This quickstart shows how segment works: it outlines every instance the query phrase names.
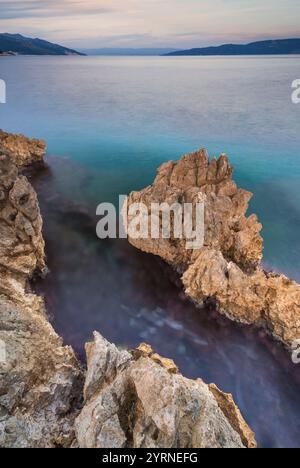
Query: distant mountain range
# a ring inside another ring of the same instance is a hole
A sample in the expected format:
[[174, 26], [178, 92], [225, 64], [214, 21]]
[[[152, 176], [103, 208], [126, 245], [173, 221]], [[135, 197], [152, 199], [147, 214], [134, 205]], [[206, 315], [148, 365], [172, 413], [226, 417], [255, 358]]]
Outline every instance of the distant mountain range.
[[61, 55], [66, 56], [75, 55], [84, 55], [84, 54], [68, 48], [55, 44], [49, 42], [38, 38], [33, 39], [17, 34], [0, 33], [0, 55], [14, 54], [23, 55]]
[[169, 53], [177, 51], [177, 49], [173, 48], [98, 48], [96, 49], [81, 49], [80, 51], [86, 55], [97, 56], [158, 56], [165, 55]]
[[185, 50], [178, 50], [170, 48], [101, 48], [74, 50], [37, 38], [36, 39], [25, 37], [20, 34], [16, 34], [0, 33], [0, 55], [52, 55], [75, 56], [85, 55], [98, 56], [219, 56], [242, 55], [273, 55], [300, 54], [300, 38], [293, 39], [271, 40], [255, 42], [246, 45], [232, 44], [226, 44], [214, 47], [196, 48]]
[[245, 45], [231, 44], [227, 44], [215, 47], [195, 48], [188, 50], [181, 50], [165, 54], [169, 56], [214, 56], [243, 55], [275, 55], [296, 54], [300, 54], [300, 38], [296, 39], [270, 40], [250, 43]]

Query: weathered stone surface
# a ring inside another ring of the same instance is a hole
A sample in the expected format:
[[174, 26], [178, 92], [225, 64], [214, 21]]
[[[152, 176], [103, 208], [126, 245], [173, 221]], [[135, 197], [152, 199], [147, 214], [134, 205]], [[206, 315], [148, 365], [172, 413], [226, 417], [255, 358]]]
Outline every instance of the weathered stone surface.
[[44, 242], [42, 235], [42, 221], [35, 192], [25, 177], [19, 175], [13, 159], [0, 146], [0, 343], [2, 351], [0, 365], [0, 447], [46, 447], [67, 446], [71, 444], [74, 437], [73, 428], [76, 406], [80, 397], [82, 375], [77, 361], [71, 348], [63, 346], [62, 341], [56, 334], [47, 319], [42, 299], [28, 292], [28, 281], [36, 270], [45, 271]]
[[141, 343], [136, 349], [132, 350], [132, 354], [136, 360], [141, 357], [148, 357], [158, 364], [165, 368], [168, 372], [176, 374], [179, 374], [179, 370], [173, 360], [166, 358], [164, 358], [159, 355], [152, 350], [151, 346], [145, 343]]
[[30, 165], [30, 164], [42, 162], [46, 149], [46, 143], [42, 140], [30, 139], [22, 135], [16, 135], [4, 132], [5, 131], [0, 130], [0, 145], [3, 151], [7, 153], [18, 167], [22, 167]]
[[251, 274], [244, 273], [234, 262], [227, 262], [220, 251], [203, 249], [194, 263], [187, 269], [182, 278], [187, 295], [200, 305], [209, 298], [214, 298], [219, 306], [221, 311], [230, 318], [241, 323], [252, 324], [266, 328], [274, 337], [290, 347], [294, 341], [300, 337], [300, 286], [295, 282], [290, 280], [284, 276], [265, 272], [259, 269]]
[[[210, 163], [206, 150], [201, 150], [185, 156], [177, 163], [169, 162], [158, 169], [158, 173], [153, 185], [140, 192], [132, 192], [129, 197], [129, 205], [141, 202], [150, 207], [151, 203], [166, 203], [170, 205], [174, 203], [196, 203], [203, 200], [205, 204], [205, 246], [222, 252], [225, 257], [233, 261], [246, 271], [254, 271], [262, 258], [262, 239], [259, 233], [262, 227], [254, 215], [247, 218], [245, 214], [252, 194], [237, 187], [231, 178], [232, 174], [232, 169], [225, 155], [221, 156], [219, 160], [213, 159]], [[183, 271], [197, 258], [200, 250], [187, 250], [186, 245], [186, 240], [173, 238], [169, 239], [130, 239], [131, 243], [142, 250], [158, 255], [168, 262]]]
[[3, 270], [1, 277], [1, 283], [6, 280], [6, 275], [8, 278], [15, 277], [25, 283], [26, 279], [32, 275], [36, 268], [42, 270], [45, 268], [44, 255], [44, 241], [42, 235], [42, 221], [38, 207], [37, 196], [25, 176], [18, 176], [18, 172], [11, 158], [0, 150], [0, 192], [1, 196], [0, 207], [0, 266]]
[[227, 394], [221, 391], [214, 383], [208, 386], [210, 390], [213, 394], [217, 402], [219, 407], [234, 429], [238, 432], [241, 437], [241, 439], [245, 446], [252, 449], [257, 448], [257, 444], [255, 438], [255, 436], [253, 432], [246, 423], [239, 409], [236, 405], [231, 394]]
[[241, 448], [245, 446], [256, 446], [253, 435], [239, 413], [238, 418], [239, 424], [235, 424], [237, 411], [233, 401], [227, 400], [226, 405], [230, 419], [224, 409], [208, 386], [200, 379], [194, 381], [187, 379], [169, 367], [169, 361], [156, 355], [150, 347], [144, 344], [132, 352], [120, 351], [113, 345], [109, 343], [99, 334], [94, 333], [94, 342], [87, 345], [88, 372], [85, 388], [85, 404], [75, 423], [76, 433], [79, 446], [83, 448], [122, 448], [126, 447], [143, 448]]
[[81, 375], [77, 361], [71, 348], [63, 346], [62, 341], [55, 333], [44, 314], [42, 301], [35, 296], [27, 294], [23, 298], [20, 292], [18, 304], [0, 296], [0, 341], [5, 344], [6, 352], [6, 361], [0, 363], [0, 446], [7, 448], [45, 448], [66, 447], [70, 446], [74, 438], [73, 423], [78, 403], [81, 393]]
[[237, 187], [232, 178], [233, 171], [226, 156], [222, 154], [218, 160], [214, 157], [210, 162], [206, 150], [200, 150], [194, 153], [186, 155], [179, 161], [165, 163], [158, 169], [158, 173], [153, 185], [139, 192], [130, 193], [128, 206], [138, 203], [144, 203], [150, 209], [152, 203], [193, 203], [194, 207], [197, 201], [205, 200], [205, 236], [203, 248], [187, 250], [186, 239], [176, 239], [174, 235], [169, 239], [140, 239], [129, 238], [132, 245], [146, 252], [158, 255], [181, 273], [187, 296], [200, 305], [209, 300], [214, 300], [224, 314], [236, 321], [263, 326], [275, 337], [289, 347], [293, 341], [300, 338], [300, 286], [284, 276], [264, 273], [261, 266], [263, 243], [260, 233], [262, 227], [255, 215], [247, 217], [246, 213], [252, 194]]

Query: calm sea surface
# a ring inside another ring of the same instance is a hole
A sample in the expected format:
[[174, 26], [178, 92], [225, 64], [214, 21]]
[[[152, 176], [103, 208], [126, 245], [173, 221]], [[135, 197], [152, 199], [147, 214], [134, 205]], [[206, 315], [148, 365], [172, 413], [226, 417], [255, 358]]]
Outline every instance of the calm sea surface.
[[232, 393], [256, 434], [261, 447], [291, 447], [300, 445], [300, 368], [292, 365], [288, 355], [260, 332], [238, 326], [218, 317], [213, 311], [199, 311], [186, 301], [166, 267], [156, 259], [136, 251], [124, 241], [97, 241], [95, 234], [95, 212], [97, 204], [103, 201], [116, 201], [118, 196], [151, 184], [159, 163], [204, 146], [214, 155], [226, 151], [235, 167], [235, 178], [240, 185], [255, 193], [249, 212], [256, 212], [264, 225], [265, 265], [300, 280], [300, 106], [291, 102], [291, 82], [300, 77], [300, 57], [228, 57], [224, 58], [176, 57], [113, 57], [1, 57], [0, 76], [7, 83], [7, 105], [0, 105], [0, 128], [47, 140], [49, 168], [32, 178], [38, 192], [44, 217], [50, 275], [38, 288], [45, 295], [54, 326], [82, 356], [84, 342], [90, 338], [92, 330], [99, 330], [109, 339], [123, 346], [133, 346], [142, 341], [148, 341], [162, 354], [175, 359], [184, 375], [216, 383], [223, 389]]

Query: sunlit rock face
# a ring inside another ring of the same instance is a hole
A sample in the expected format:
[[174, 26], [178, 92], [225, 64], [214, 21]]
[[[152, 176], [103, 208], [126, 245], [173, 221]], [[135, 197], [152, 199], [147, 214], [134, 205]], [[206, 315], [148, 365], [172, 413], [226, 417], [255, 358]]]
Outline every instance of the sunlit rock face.
[[254, 435], [245, 422], [230, 396], [222, 393], [215, 386], [209, 387], [200, 379], [195, 381], [184, 378], [179, 372], [172, 360], [165, 359], [154, 353], [150, 346], [144, 344], [131, 352], [119, 350], [95, 332], [94, 341], [86, 346], [88, 363], [88, 368], [85, 386], [85, 404], [75, 423], [78, 445], [83, 448], [123, 448], [127, 447], [142, 448], [231, 448], [256, 447]]
[[[166, 203], [170, 206], [175, 203], [192, 203], [195, 208], [200, 199], [205, 204], [204, 243], [199, 249], [187, 249], [187, 238], [179, 239], [174, 236], [168, 239], [137, 238], [129, 237], [130, 243], [139, 249], [159, 256], [182, 273], [182, 279], [186, 293], [193, 301], [200, 305], [213, 300], [222, 312], [235, 321], [262, 326], [289, 347], [300, 335], [300, 286], [284, 276], [264, 272], [261, 267], [263, 243], [260, 233], [262, 226], [255, 215], [247, 216], [248, 207], [252, 194], [238, 187], [232, 178], [233, 170], [226, 155], [222, 154], [218, 160], [214, 158], [210, 160], [205, 150], [201, 150], [184, 156], [177, 162], [170, 161], [164, 164], [158, 169], [158, 174], [152, 185], [139, 192], [132, 192], [129, 197], [128, 210], [134, 203], [144, 203], [150, 209], [152, 203]], [[128, 215], [129, 224], [131, 219]]]
[[46, 317], [43, 300], [30, 292], [28, 284], [35, 271], [45, 272], [44, 243], [42, 232], [42, 222], [36, 194], [26, 178], [19, 174], [14, 159], [0, 146], [0, 341], [1, 345], [0, 378], [0, 447], [54, 447], [71, 445], [73, 438], [73, 422], [80, 393], [82, 377], [77, 360], [71, 348], [63, 347], [62, 340], [57, 336]]

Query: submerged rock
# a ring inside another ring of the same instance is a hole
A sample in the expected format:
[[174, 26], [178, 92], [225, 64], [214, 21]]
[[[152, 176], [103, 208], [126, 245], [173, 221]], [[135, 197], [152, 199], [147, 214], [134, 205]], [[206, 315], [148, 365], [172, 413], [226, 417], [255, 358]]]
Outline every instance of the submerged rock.
[[24, 167], [30, 165], [34, 163], [38, 163], [42, 162], [44, 156], [46, 151], [46, 144], [43, 140], [31, 139], [28, 138], [23, 135], [16, 135], [4, 132], [5, 131], [0, 130], [0, 146], [10, 157], [19, 168]]
[[73, 424], [76, 406], [81, 394], [82, 374], [72, 349], [68, 347], [63, 347], [62, 340], [56, 334], [47, 319], [42, 299], [31, 293], [28, 288], [28, 282], [36, 270], [45, 271], [44, 244], [42, 233], [42, 221], [35, 192], [26, 178], [20, 175], [14, 161], [0, 145], [0, 344], [1, 348], [0, 371], [0, 447], [53, 447], [70, 445], [74, 437]]
[[265, 327], [273, 336], [289, 347], [300, 337], [300, 285], [282, 275], [264, 272], [261, 266], [263, 242], [260, 232], [262, 228], [255, 214], [247, 217], [246, 213], [252, 194], [238, 187], [232, 179], [233, 170], [226, 155], [222, 154], [218, 160], [214, 158], [210, 161], [206, 150], [202, 150], [184, 156], [177, 163], [172, 161], [162, 165], [153, 184], [141, 191], [130, 193], [128, 207], [136, 203], [142, 203], [147, 206], [149, 214], [152, 203], [182, 204], [191, 202], [195, 208], [197, 202], [204, 201], [205, 207], [205, 226], [204, 243], [201, 248], [191, 250], [187, 249], [187, 238], [179, 239], [172, 235], [170, 239], [162, 239], [128, 237], [131, 244], [142, 250], [159, 256], [180, 272], [187, 296], [200, 306], [212, 299], [223, 314], [236, 321]]
[[[152, 351], [150, 347], [144, 344], [132, 352], [120, 351], [112, 344], [108, 343], [100, 334], [94, 333], [94, 341], [86, 346], [88, 366], [84, 395], [85, 403], [82, 411], [76, 420], [75, 426], [78, 445], [83, 448], [231, 448], [256, 447], [254, 435], [243, 419], [230, 396], [220, 393], [215, 397], [215, 387], [210, 388], [200, 379], [195, 381], [185, 378], [181, 375], [172, 361], [162, 358]], [[219, 401], [222, 395], [225, 403]]]

